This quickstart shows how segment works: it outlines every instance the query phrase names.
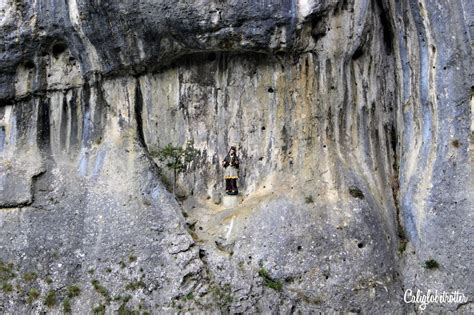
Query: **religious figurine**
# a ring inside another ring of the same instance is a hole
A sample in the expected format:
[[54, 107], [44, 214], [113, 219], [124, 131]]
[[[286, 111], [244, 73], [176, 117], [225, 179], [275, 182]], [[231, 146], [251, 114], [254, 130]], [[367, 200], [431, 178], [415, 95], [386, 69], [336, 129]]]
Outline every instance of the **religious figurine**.
[[236, 153], [236, 146], [231, 146], [230, 150], [226, 156], [222, 164], [225, 169], [225, 176], [224, 176], [226, 183], [226, 193], [229, 195], [237, 195], [238, 193], [237, 183], [238, 175], [239, 164], [239, 160]]

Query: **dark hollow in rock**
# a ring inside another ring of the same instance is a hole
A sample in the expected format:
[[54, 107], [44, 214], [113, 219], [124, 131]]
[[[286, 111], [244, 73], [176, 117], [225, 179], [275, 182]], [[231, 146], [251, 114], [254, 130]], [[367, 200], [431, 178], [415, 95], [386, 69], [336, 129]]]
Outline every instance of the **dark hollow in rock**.
[[216, 53], [214, 52], [212, 52], [208, 54], [207, 57], [208, 61], [215, 61], [217, 57]]
[[350, 188], [349, 186], [349, 192], [352, 197], [360, 199], [364, 199], [365, 198], [363, 193], [360, 189], [355, 186], [351, 186]]
[[62, 42], [57, 42], [59, 43], [55, 43], [52, 47], [52, 53], [55, 58], [58, 58], [60, 54], [64, 53], [66, 51], [67, 47], [67, 45], [66, 44]]
[[363, 54], [364, 52], [362, 48], [363, 47], [359, 47], [354, 53], [352, 57], [352, 60], [356, 60], [360, 58]]
[[26, 61], [24, 65], [25, 67], [25, 68], [29, 69], [33, 69], [35, 68], [35, 64], [31, 61], [27, 61], [27, 63]]

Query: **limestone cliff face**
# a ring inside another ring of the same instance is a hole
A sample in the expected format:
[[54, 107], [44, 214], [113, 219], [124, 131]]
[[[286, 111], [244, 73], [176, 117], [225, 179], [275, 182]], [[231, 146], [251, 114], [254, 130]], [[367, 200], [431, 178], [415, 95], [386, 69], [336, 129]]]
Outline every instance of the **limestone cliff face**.
[[[60, 313], [68, 303], [77, 314], [134, 310], [153, 313], [198, 312], [383, 312], [416, 312], [417, 305], [403, 303], [404, 289], [459, 291], [472, 298], [470, 236], [472, 231], [469, 141], [470, 123], [470, 54], [467, 3], [426, 1], [287, 1], [120, 1], [4, 1], [0, 3], [0, 250], [0, 311], [7, 313]], [[154, 153], [166, 144], [184, 145], [190, 139], [200, 154], [178, 181], [179, 203], [163, 184], [171, 178]], [[230, 145], [237, 145], [242, 162], [240, 184], [243, 201], [238, 207], [227, 209], [212, 202], [223, 189], [221, 162]], [[429, 304], [430, 311], [472, 311], [471, 304]], [[79, 296], [68, 295], [67, 288], [74, 285], [82, 288]], [[439, 268], [432, 270], [422, 267], [430, 259], [437, 260]]]

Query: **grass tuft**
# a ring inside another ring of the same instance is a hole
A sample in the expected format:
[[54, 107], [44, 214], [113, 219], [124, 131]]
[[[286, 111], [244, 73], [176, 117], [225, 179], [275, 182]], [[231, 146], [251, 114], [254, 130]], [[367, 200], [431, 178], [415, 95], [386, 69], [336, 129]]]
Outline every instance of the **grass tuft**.
[[70, 298], [74, 298], [79, 296], [81, 292], [81, 290], [79, 286], [75, 285], [72, 285], [67, 288], [67, 296]]
[[40, 291], [39, 290], [35, 288], [31, 288], [28, 293], [27, 302], [29, 304], [33, 303], [34, 301], [38, 299], [40, 295]]
[[13, 267], [14, 267], [12, 263], [4, 263], [1, 259], [0, 262], [0, 281], [8, 281], [16, 277], [16, 275], [13, 271]]
[[100, 283], [97, 279], [95, 279], [91, 281], [92, 286], [93, 286], [96, 291], [97, 292], [101, 295], [108, 301], [110, 301], [111, 300], [110, 295], [107, 289], [103, 286]]
[[72, 313], [72, 309], [70, 301], [71, 300], [67, 297], [66, 297], [63, 302], [63, 310], [64, 314], [70, 314]]
[[93, 307], [92, 313], [95, 315], [104, 315], [106, 310], [106, 306], [102, 304], [99, 304], [99, 305], [94, 308]]
[[51, 290], [47, 293], [47, 294], [44, 301], [44, 305], [45, 305], [49, 308], [51, 308], [55, 306], [57, 301], [56, 299], [56, 295], [55, 291]]
[[145, 288], [146, 286], [146, 285], [143, 281], [139, 280], [138, 280], [128, 283], [125, 287], [125, 289], [128, 290], [134, 291], [139, 289], [141, 288]]
[[6, 282], [1, 285], [1, 290], [5, 293], [11, 293], [13, 290], [13, 285], [10, 283]]
[[267, 270], [265, 268], [261, 268], [258, 273], [261, 278], [263, 279], [264, 285], [277, 291], [281, 291], [283, 286], [281, 282], [277, 280], [272, 279], [269, 274]]
[[435, 269], [439, 268], [439, 264], [436, 260], [432, 259], [425, 261], [424, 266], [424, 268], [429, 269]]
[[28, 272], [23, 274], [23, 280], [27, 282], [31, 282], [37, 279], [37, 274], [34, 272]]

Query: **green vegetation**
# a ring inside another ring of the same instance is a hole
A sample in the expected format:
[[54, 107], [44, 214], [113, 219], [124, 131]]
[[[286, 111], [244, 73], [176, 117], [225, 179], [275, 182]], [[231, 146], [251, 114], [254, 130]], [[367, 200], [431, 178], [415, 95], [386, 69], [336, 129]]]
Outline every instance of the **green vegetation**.
[[429, 269], [435, 269], [439, 268], [439, 264], [436, 260], [432, 259], [425, 261], [424, 266], [424, 268]]
[[309, 196], [305, 197], [305, 203], [309, 204], [310, 203], [314, 203], [313, 197], [312, 196]]
[[53, 282], [52, 278], [48, 277], [45, 279], [45, 280], [47, 284], [51, 284]]
[[126, 266], [125, 262], [121, 261], [120, 260], [119, 264], [122, 269], [124, 269]]
[[403, 239], [402, 239], [399, 241], [398, 252], [401, 254], [405, 252], [407, 245], [407, 240]]
[[31, 288], [28, 293], [27, 302], [29, 304], [33, 303], [34, 301], [38, 299], [40, 295], [40, 291], [39, 290], [35, 288]]
[[193, 300], [194, 298], [193, 292], [188, 292], [190, 293], [186, 294], [185, 299], [186, 300]]
[[126, 304], [126, 303], [132, 299], [131, 295], [126, 295], [124, 296], [118, 296], [114, 297], [114, 301], [121, 301]]
[[399, 221], [398, 223], [398, 227], [397, 236], [398, 234], [399, 243], [398, 250], [399, 254], [403, 254], [405, 252], [407, 245], [408, 241], [404, 230]]
[[106, 270], [104, 270], [108, 273], [111, 273], [112, 271], [112, 269], [110, 268], [106, 268]]
[[95, 307], [92, 311], [93, 314], [96, 315], [103, 315], [105, 314], [106, 306], [102, 304], [99, 304], [99, 305]]
[[217, 303], [220, 309], [223, 313], [229, 313], [230, 306], [232, 302], [233, 297], [232, 299], [230, 284], [226, 284], [222, 286], [216, 285], [211, 286], [210, 291], [210, 292], [214, 298], [214, 299]]
[[281, 282], [278, 281], [271, 278], [268, 272], [265, 268], [261, 268], [258, 273], [261, 278], [263, 279], [264, 285], [277, 291], [281, 291], [283, 286]]
[[34, 272], [28, 272], [23, 274], [23, 280], [27, 282], [31, 282], [37, 279], [37, 274]]
[[11, 293], [13, 290], [13, 285], [10, 283], [6, 282], [7, 283], [3, 283], [1, 286], [2, 291], [6, 293]]
[[55, 306], [57, 301], [56, 299], [56, 295], [55, 291], [51, 290], [47, 293], [47, 294], [44, 301], [44, 305], [45, 305], [49, 308], [51, 308]]
[[118, 315], [140, 315], [140, 312], [135, 310], [133, 310], [129, 308], [126, 306], [126, 302], [125, 302], [121, 304], [118, 310]]
[[188, 141], [184, 149], [182, 147], [174, 146], [170, 143], [164, 147], [159, 149], [156, 151], [151, 151], [150, 154], [151, 156], [156, 158], [166, 166], [169, 170], [173, 171], [173, 194], [175, 194], [177, 177], [179, 173], [185, 172], [188, 166], [196, 157], [199, 151], [195, 149], [193, 141]]
[[70, 314], [72, 313], [72, 309], [70, 301], [71, 300], [67, 297], [66, 297], [63, 302], [63, 312], [66, 314]]
[[132, 262], [133, 262], [137, 261], [137, 257], [133, 255], [130, 255], [129, 257], [129, 261]]
[[75, 285], [72, 285], [67, 288], [67, 296], [70, 298], [74, 298], [79, 296], [81, 292], [81, 288]]
[[125, 287], [126, 290], [130, 290], [132, 291], [137, 290], [141, 288], [145, 288], [146, 286], [144, 282], [140, 280], [136, 280], [127, 284]]
[[91, 281], [92, 286], [93, 286], [96, 291], [97, 292], [101, 295], [108, 301], [110, 301], [110, 295], [107, 289], [103, 286], [102, 286], [98, 280], [95, 279]]
[[7, 264], [0, 260], [0, 281], [8, 281], [16, 277], [16, 275], [13, 271], [14, 264], [10, 263]]

